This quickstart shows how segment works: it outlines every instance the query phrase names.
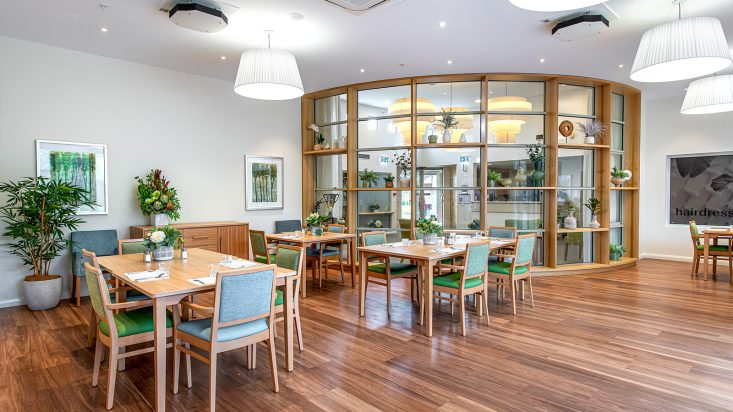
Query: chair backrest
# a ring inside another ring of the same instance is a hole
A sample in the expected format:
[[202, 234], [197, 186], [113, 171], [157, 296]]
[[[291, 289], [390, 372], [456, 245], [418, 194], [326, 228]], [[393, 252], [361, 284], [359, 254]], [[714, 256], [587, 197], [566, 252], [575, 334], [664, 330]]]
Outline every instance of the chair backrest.
[[267, 247], [266, 235], [264, 231], [256, 230], [250, 230], [250, 242], [253, 254], [253, 258], [260, 256], [267, 258], [269, 254]]
[[302, 262], [303, 258], [302, 251], [300, 247], [282, 244], [278, 244], [274, 264], [279, 267], [296, 271], [300, 276], [300, 271], [302, 267]]
[[275, 265], [266, 265], [234, 270], [218, 272], [215, 291], [214, 315], [212, 321], [211, 342], [217, 342], [217, 333], [219, 328], [231, 326], [269, 317], [269, 325], [273, 328], [274, 314], [274, 303], [276, 295]]
[[372, 246], [384, 244], [386, 243], [386, 232], [382, 231], [375, 231], [371, 232], [365, 232], [361, 234], [361, 246]]
[[536, 230], [542, 228], [542, 219], [505, 219], [505, 227], [514, 227], [518, 230]]
[[118, 241], [118, 251], [119, 255], [131, 254], [138, 253], [144, 253], [147, 249], [143, 242], [144, 242], [144, 239], [123, 239]]
[[295, 231], [302, 230], [303, 226], [300, 220], [285, 220], [281, 221], [275, 221], [275, 233], [293, 232]]
[[83, 257], [87, 259], [87, 260], [91, 265], [92, 266], [99, 269], [101, 267], [100, 266], [97, 259], [96, 254], [85, 249], [82, 249], [82, 253]]
[[337, 224], [330, 224], [327, 229], [328, 232], [335, 233], [345, 233], [346, 226], [345, 225]]
[[517, 227], [501, 226], [489, 226], [487, 233], [488, 237], [507, 239], [515, 239], [517, 232]]
[[464, 258], [465, 268], [462, 276], [464, 280], [483, 275], [488, 271], [488, 260], [490, 252], [490, 240], [486, 240], [469, 244], [467, 247], [466, 253]]
[[85, 276], [84, 263], [84, 257], [81, 252], [82, 248], [95, 253], [96, 256], [109, 256], [117, 254], [118, 239], [116, 230], [96, 230], [92, 231], [79, 231], [71, 232], [71, 238], [72, 244], [71, 248], [72, 258], [72, 273], [76, 276]]
[[532, 233], [533, 234], [522, 235], [518, 236], [516, 244], [516, 257], [513, 263], [517, 266], [530, 266], [533, 257], [536, 240], [536, 234]]
[[109, 329], [110, 337], [117, 336], [116, 324], [113, 320], [112, 312], [107, 307], [110, 303], [110, 296], [106, 282], [100, 268], [95, 267], [89, 264], [89, 262], [84, 263], [86, 281], [93, 309], [98, 319], [106, 319]]
[[700, 236], [698, 227], [696, 223], [696, 221], [692, 220], [693, 221], [689, 221], [689, 227], [692, 240], [694, 248], [701, 244], [699, 236]]

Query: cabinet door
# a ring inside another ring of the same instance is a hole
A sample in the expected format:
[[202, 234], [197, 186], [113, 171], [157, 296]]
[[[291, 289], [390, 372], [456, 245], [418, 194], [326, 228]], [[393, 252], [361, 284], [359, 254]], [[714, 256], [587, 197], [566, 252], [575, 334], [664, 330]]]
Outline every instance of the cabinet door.
[[247, 259], [249, 258], [248, 236], [248, 225], [240, 225], [238, 226], [225, 226], [219, 227], [219, 245], [220, 253], [236, 256], [240, 258]]

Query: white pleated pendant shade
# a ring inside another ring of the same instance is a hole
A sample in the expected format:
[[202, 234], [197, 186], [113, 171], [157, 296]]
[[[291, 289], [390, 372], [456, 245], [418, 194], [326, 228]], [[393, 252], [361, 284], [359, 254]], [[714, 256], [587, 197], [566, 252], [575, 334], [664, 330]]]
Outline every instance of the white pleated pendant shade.
[[291, 53], [283, 50], [266, 48], [268, 49], [259, 49], [249, 50], [242, 53], [234, 87], [234, 91], [238, 94], [250, 98], [262, 100], [285, 100], [297, 98], [305, 94], [295, 58]]
[[725, 75], [705, 78], [694, 81], [688, 86], [684, 101], [682, 106], [681, 113], [686, 114], [706, 114], [733, 111], [733, 75]]
[[720, 21], [711, 17], [696, 17], [677, 20], [657, 26], [645, 32], [641, 40], [631, 72], [630, 79], [641, 82], [664, 82], [688, 79], [707, 75], [723, 69], [732, 63], [731, 54]]
[[574, 10], [595, 5], [598, 4], [603, 3], [608, 0], [508, 0], [517, 7], [527, 10], [545, 12], [552, 12]]

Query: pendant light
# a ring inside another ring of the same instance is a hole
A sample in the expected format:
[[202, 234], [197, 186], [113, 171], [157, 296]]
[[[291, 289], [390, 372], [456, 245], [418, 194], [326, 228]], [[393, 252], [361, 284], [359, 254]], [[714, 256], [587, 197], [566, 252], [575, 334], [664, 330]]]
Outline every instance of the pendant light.
[[270, 48], [270, 41], [271, 31], [266, 31], [268, 40], [268, 48], [249, 50], [242, 53], [234, 87], [234, 92], [245, 97], [261, 100], [285, 100], [297, 98], [305, 94], [295, 58], [292, 54], [284, 50]]
[[681, 114], [706, 114], [733, 111], [733, 75], [724, 75], [722, 76], [713, 76], [693, 81], [688, 87], [681, 110]]
[[593, 6], [602, 3], [608, 0], [509, 0], [514, 6], [527, 10], [545, 12], [553, 12], [573, 10]]
[[721, 24], [717, 18], [709, 17], [681, 18], [681, 0], [676, 0], [678, 7], [678, 20], [662, 24], [645, 32], [641, 40], [631, 72], [630, 79], [641, 82], [667, 82], [694, 78], [710, 74], [725, 68], [733, 62]]

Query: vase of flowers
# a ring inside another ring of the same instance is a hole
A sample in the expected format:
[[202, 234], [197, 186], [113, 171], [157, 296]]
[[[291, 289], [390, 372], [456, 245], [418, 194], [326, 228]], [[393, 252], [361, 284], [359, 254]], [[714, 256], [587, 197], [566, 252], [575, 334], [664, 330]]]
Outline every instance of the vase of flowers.
[[313, 150], [317, 151], [323, 149], [323, 144], [325, 140], [322, 133], [321, 134], [320, 129], [315, 123], [311, 123], [313, 124], [308, 125], [308, 130], [310, 130], [314, 132], [314, 143]]
[[176, 220], [181, 216], [179, 215], [180, 205], [176, 189], [170, 186], [170, 182], [164, 177], [161, 170], [157, 169], [150, 171], [145, 178], [135, 177], [136, 181], [138, 182], [137, 193], [139, 204], [143, 215], [150, 216], [152, 226], [158, 227], [168, 225], [171, 220]]
[[437, 220], [436, 216], [432, 216], [429, 218], [421, 218], [416, 221], [416, 233], [423, 236], [423, 243], [429, 245], [433, 245], [437, 243], [437, 237], [442, 236], [444, 232], [444, 228]]
[[328, 220], [328, 216], [323, 216], [316, 212], [314, 212], [306, 217], [306, 224], [311, 231], [312, 235], [317, 236], [321, 236], [324, 232], [322, 224], [327, 220]]
[[621, 186], [632, 178], [632, 173], [628, 170], [621, 170], [615, 167], [611, 170], [611, 181], [615, 186], [619, 187]]
[[606, 134], [607, 128], [604, 124], [596, 120], [589, 120], [583, 123], [581, 122], [577, 122], [578, 130], [582, 132], [585, 136], [584, 141], [585, 144], [596, 144], [596, 138], [600, 142], [601, 138]]
[[154, 261], [163, 261], [172, 260], [174, 256], [174, 248], [181, 236], [180, 232], [176, 229], [170, 226], [168, 226], [151, 228], [147, 233], [143, 241], [143, 244], [147, 249], [152, 251]]
[[409, 176], [409, 172], [411, 171], [411, 155], [409, 151], [405, 151], [400, 154], [395, 153], [392, 162], [397, 166], [399, 175], [399, 187], [411, 187], [411, 180]]
[[443, 143], [451, 143], [451, 134], [450, 130], [459, 124], [458, 123], [455, 113], [451, 110], [442, 109], [442, 113], [440, 117], [436, 122], [444, 128], [443, 139]]
[[598, 216], [606, 211], [601, 207], [601, 202], [598, 198], [592, 197], [587, 202], [583, 204], [592, 214], [592, 220], [589, 225], [590, 228], [596, 229], [600, 227], [600, 223], [598, 221]]

